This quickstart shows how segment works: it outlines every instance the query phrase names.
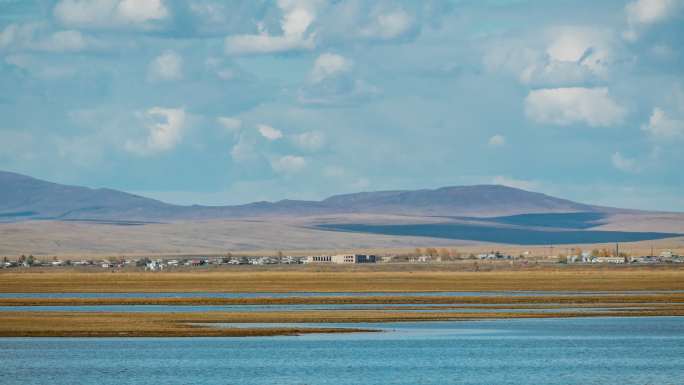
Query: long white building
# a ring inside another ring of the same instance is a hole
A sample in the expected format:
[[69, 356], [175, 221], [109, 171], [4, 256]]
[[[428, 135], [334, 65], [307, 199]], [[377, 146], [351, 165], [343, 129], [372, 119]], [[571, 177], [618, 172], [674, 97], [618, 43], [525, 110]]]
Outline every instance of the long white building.
[[372, 263], [376, 263], [377, 259], [376, 255], [352, 254], [341, 254], [337, 255], [310, 256], [305, 259], [303, 263], [312, 263], [345, 264], [353, 264]]

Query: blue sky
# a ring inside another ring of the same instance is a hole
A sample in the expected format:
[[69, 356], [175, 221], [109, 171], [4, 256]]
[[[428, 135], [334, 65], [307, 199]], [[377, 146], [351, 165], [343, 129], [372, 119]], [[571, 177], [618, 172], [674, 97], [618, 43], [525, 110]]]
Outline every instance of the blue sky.
[[469, 184], [504, 184], [591, 203], [638, 208], [684, 211], [684, 0], [578, 1], [473, 0], [371, 1], [64, 0], [54, 1], [0, 0], [0, 168], [63, 183], [116, 188], [176, 203], [231, 204], [260, 200], [315, 199], [338, 193], [386, 189], [410, 189]]

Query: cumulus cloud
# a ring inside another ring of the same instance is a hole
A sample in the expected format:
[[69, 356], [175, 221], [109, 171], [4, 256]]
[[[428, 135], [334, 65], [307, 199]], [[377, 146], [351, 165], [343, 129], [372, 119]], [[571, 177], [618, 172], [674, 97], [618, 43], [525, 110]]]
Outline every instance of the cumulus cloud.
[[641, 30], [649, 26], [663, 21], [671, 17], [682, 8], [684, 2], [680, 0], [636, 0], [629, 3], [625, 6], [625, 11], [629, 28], [624, 32], [623, 36], [628, 40], [636, 40]]
[[357, 103], [368, 99], [380, 93], [379, 88], [356, 77], [352, 70], [354, 64], [352, 60], [338, 54], [330, 53], [324, 53], [317, 56], [309, 75], [309, 82], [299, 89], [298, 99], [300, 103], [314, 105], [345, 105]]
[[292, 139], [296, 146], [304, 150], [313, 151], [319, 150], [324, 146], [325, 142], [325, 137], [322, 132], [315, 131], [312, 131], [299, 134], [293, 136]]
[[500, 176], [496, 176], [492, 179], [492, 183], [496, 184], [525, 190], [532, 191], [539, 188], [539, 182], [533, 181], [518, 179], [508, 177], [499, 175]]
[[583, 67], [596, 74], [602, 75], [607, 71], [606, 67], [611, 59], [612, 54], [611, 51], [612, 37], [610, 33], [604, 30], [592, 28], [567, 27], [554, 30], [552, 33], [553, 38], [546, 50], [548, 56], [552, 62], [564, 62], [575, 63]]
[[639, 166], [636, 160], [631, 158], [624, 157], [620, 152], [615, 152], [611, 157], [611, 161], [613, 166], [617, 169], [623, 172], [632, 173], [639, 171]]
[[169, 12], [163, 0], [61, 0], [54, 6], [53, 13], [56, 19], [64, 25], [79, 27], [100, 28], [106, 28], [122, 26], [136, 26], [149, 27], [154, 23], [165, 19], [169, 16]]
[[265, 28], [263, 24], [258, 25], [259, 33], [228, 36], [225, 40], [225, 49], [228, 54], [256, 54], [273, 53], [297, 50], [309, 50], [315, 47], [315, 34], [307, 31], [316, 18], [316, 9], [318, 5], [316, 1], [278, 0], [278, 6], [282, 13], [282, 18], [280, 23], [282, 34], [278, 35], [272, 35]]
[[234, 133], [239, 132], [242, 127], [242, 120], [237, 118], [229, 117], [222, 117], [217, 117], [217, 121], [227, 132]]
[[230, 154], [232, 159], [237, 162], [245, 162], [256, 158], [257, 154], [254, 147], [254, 144], [249, 141], [245, 135], [241, 135], [238, 141], [231, 149]]
[[307, 163], [306, 159], [302, 157], [298, 156], [291, 155], [287, 155], [275, 159], [271, 161], [271, 166], [274, 171], [281, 174], [293, 174], [302, 171], [306, 167]]
[[140, 140], [136, 141], [132, 140], [127, 141], [125, 145], [125, 149], [139, 155], [149, 155], [174, 149], [182, 141], [183, 132], [185, 125], [185, 111], [181, 108], [177, 109], [167, 108], [155, 107], [146, 111], [146, 117], [152, 121], [145, 127], [148, 129], [148, 134], [145, 140]]
[[620, 61], [618, 45], [613, 33], [606, 29], [587, 27], [567, 26], [548, 29], [538, 37], [528, 37], [522, 40], [497, 41], [489, 47], [483, 58], [485, 67], [492, 72], [502, 72], [511, 74], [524, 84], [550, 86], [586, 84], [588, 82], [607, 79], [614, 64]]
[[368, 25], [361, 28], [360, 33], [361, 36], [371, 38], [385, 40], [393, 39], [401, 36], [408, 32], [411, 28], [413, 23], [412, 17], [403, 9], [397, 9], [386, 12], [380, 12], [373, 17]]
[[155, 58], [149, 65], [148, 74], [149, 79], [153, 81], [169, 81], [182, 79], [183, 75], [183, 58], [177, 53], [171, 50], [168, 50]]
[[329, 53], [323, 53], [315, 61], [310, 76], [312, 82], [317, 83], [327, 78], [343, 72], [346, 72], [350, 70], [352, 66], [352, 62], [344, 57], [340, 55]]
[[642, 130], [648, 133], [653, 139], [660, 140], [684, 139], [684, 120], [671, 118], [663, 109], [655, 107], [649, 119], [648, 123], [642, 126]]
[[607, 88], [593, 88], [572, 87], [568, 88], [539, 89], [530, 91], [525, 100], [525, 113], [528, 118], [539, 123], [547, 124], [564, 125], [583, 123], [593, 127], [602, 126], [611, 126], [621, 122], [625, 114], [625, 109], [616, 103], [610, 96]]
[[61, 30], [53, 32], [47, 32], [46, 25], [31, 23], [26, 24], [11, 24], [4, 28], [0, 33], [0, 49], [5, 49], [17, 51], [22, 51], [26, 50], [52, 52], [75, 52], [82, 51], [89, 47], [95, 41], [85, 37], [81, 32], [74, 30]]
[[683, 4], [680, 0], [638, 0], [628, 3], [625, 7], [625, 11], [627, 15], [628, 22], [631, 24], [653, 24], [662, 21], [671, 16], [673, 12]]
[[506, 140], [504, 136], [499, 134], [498, 134], [491, 136], [488, 141], [488, 145], [491, 147], [501, 147], [505, 145], [506, 144]]
[[277, 140], [282, 138], [283, 137], [283, 133], [279, 130], [268, 125], [262, 124], [258, 124], [257, 128], [260, 134], [265, 138], [271, 141]]

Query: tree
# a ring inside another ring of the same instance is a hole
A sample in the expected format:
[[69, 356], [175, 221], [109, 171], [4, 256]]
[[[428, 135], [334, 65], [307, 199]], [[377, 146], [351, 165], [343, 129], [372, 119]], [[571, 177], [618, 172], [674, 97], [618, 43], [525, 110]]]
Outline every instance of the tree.
[[34, 256], [33, 255], [29, 255], [26, 260], [26, 262], [28, 266], [32, 266], [35, 262]]
[[450, 252], [446, 248], [443, 248], [439, 249], [439, 256], [441, 260], [448, 260], [450, 257]]

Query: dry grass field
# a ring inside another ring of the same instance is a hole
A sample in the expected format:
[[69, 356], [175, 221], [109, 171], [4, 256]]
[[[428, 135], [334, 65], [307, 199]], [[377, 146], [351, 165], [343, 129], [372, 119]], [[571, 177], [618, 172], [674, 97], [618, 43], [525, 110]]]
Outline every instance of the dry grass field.
[[[484, 271], [441, 270], [438, 265], [410, 266], [307, 266], [303, 269], [264, 269], [170, 272], [81, 272], [72, 270], [4, 271], [0, 273], [0, 293], [133, 292], [330, 292], [330, 296], [277, 298], [265, 296], [253, 298], [24, 298], [12, 297], [0, 299], [0, 307], [33, 306], [163, 305], [186, 306], [229, 305], [239, 306], [236, 311], [176, 312], [136, 312], [28, 311], [0, 311], [0, 337], [221, 337], [295, 335], [309, 333], [341, 333], [371, 331], [367, 329], [329, 327], [323, 323], [362, 323], [477, 320], [491, 319], [579, 317], [684, 316], [684, 293], [671, 291], [684, 290], [684, 266], [575, 266], [541, 265], [528, 268]], [[335, 296], [333, 292], [358, 292], [513, 291], [519, 290], [569, 292], [551, 295], [449, 296], [403, 296], [389, 294], [382, 296]], [[377, 304], [369, 309], [330, 309], [256, 312], [241, 310], [239, 305], [284, 305], [289, 304]], [[252, 326], [223, 328], [210, 326], [219, 323], [315, 323], [322, 327], [256, 327]], [[606, 291], [615, 293], [582, 293], [588, 291]], [[624, 291], [645, 291], [641, 293], [624, 293]]]
[[[0, 306], [101, 306], [120, 305], [129, 306], [152, 305], [192, 306], [285, 305], [375, 304], [380, 305], [412, 304], [417, 305], [451, 304], [458, 305], [468, 304], [467, 308], [474, 308], [470, 305], [484, 305], [490, 309], [494, 305], [506, 305], [505, 308], [553, 308], [559, 306], [619, 306], [638, 305], [643, 306], [684, 304], [684, 293], [650, 293], [648, 294], [601, 294], [545, 295], [541, 296], [537, 295], [457, 296], [365, 296], [361, 294], [357, 296], [287, 297], [213, 298], [201, 298], [197, 297], [187, 298], [170, 297], [160, 298], [41, 298], [0, 298]], [[459, 308], [459, 306], [452, 306], [443, 308]]]
[[465, 313], [451, 312], [390, 312], [374, 310], [332, 311], [252, 312], [161, 313], [111, 313], [103, 312], [95, 313], [73, 312], [0, 312], [0, 337], [222, 337], [282, 335], [293, 335], [307, 333], [330, 333], [372, 331], [367, 329], [327, 328], [260, 328], [256, 327], [224, 328], [212, 327], [201, 324], [228, 323], [372, 323], [386, 322], [468, 320], [526, 318], [593, 317], [618, 316], [626, 317], [635, 316], [684, 316], [684, 306], [672, 305], [664, 307], [624, 309], [608, 311], [585, 311], [559, 310], [555, 312], [534, 313], [516, 312], [469, 312]]
[[[136, 255], [211, 254], [220, 254], [228, 252], [274, 254], [278, 249], [293, 255], [309, 253], [330, 253], [356, 251], [369, 251], [379, 253], [402, 251], [409, 251], [416, 247], [443, 247], [456, 248], [463, 252], [480, 252], [492, 250], [505, 250], [516, 255], [524, 251], [531, 251], [543, 255], [550, 252], [549, 247], [522, 246], [491, 244], [481, 242], [409, 236], [394, 236], [318, 230], [311, 226], [322, 223], [360, 223], [373, 224], [432, 223], [447, 220], [443, 218], [390, 215], [347, 214], [336, 216], [285, 218], [262, 218], [231, 220], [181, 221], [140, 225], [120, 225], [79, 222], [45, 221], [29, 221], [9, 223], [0, 223], [0, 255], [15, 256], [23, 254], [42, 256], [56, 255], [75, 258], [90, 256]], [[684, 233], [684, 214], [654, 214], [637, 216], [625, 214], [613, 217], [597, 230], [633, 231], [651, 231]], [[624, 244], [624, 251], [645, 254], [653, 246], [657, 250], [670, 249], [684, 251], [684, 236], [662, 240]], [[555, 250], [562, 250], [579, 247], [584, 249], [614, 247], [608, 245], [562, 245]]]
[[46, 270], [39, 272], [13, 270], [0, 272], [0, 292], [8, 293], [67, 292], [298, 292], [394, 292], [465, 291], [600, 291], [684, 290], [684, 266], [542, 266], [513, 270], [473, 271], [442, 271], [439, 265], [389, 271], [391, 265], [348, 269], [331, 266], [319, 269], [313, 267], [306, 269], [270, 270], [263, 269], [174, 272], [80, 272], [71, 270], [57, 271]]

